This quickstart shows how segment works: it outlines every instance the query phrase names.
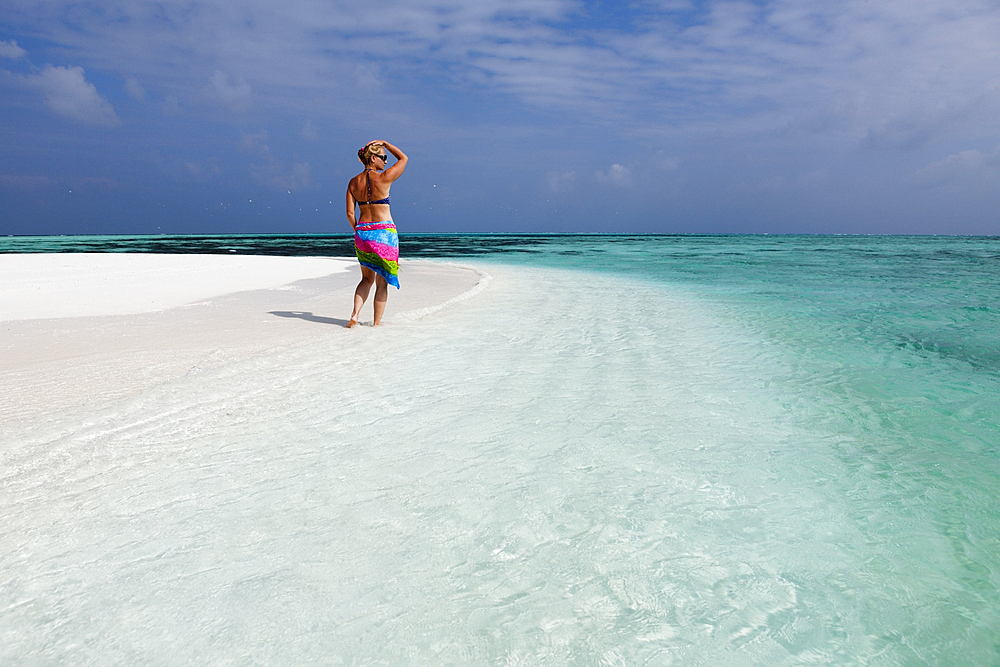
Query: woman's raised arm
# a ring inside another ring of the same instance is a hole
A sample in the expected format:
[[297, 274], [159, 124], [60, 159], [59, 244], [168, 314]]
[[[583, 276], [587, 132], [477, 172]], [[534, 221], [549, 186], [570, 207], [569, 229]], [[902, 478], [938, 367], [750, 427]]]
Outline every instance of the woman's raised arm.
[[408, 161], [407, 155], [397, 147], [386, 141], [372, 142], [381, 144], [388, 152], [392, 154], [397, 161], [383, 172], [383, 179], [392, 182], [399, 178], [405, 169]]

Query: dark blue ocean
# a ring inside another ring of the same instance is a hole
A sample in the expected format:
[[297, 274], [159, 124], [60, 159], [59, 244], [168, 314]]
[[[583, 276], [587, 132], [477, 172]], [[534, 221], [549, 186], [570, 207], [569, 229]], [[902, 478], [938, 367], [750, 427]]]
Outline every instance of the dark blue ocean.
[[[1000, 659], [1000, 237], [401, 235], [401, 257], [473, 266], [491, 279], [485, 290], [425, 318], [275, 352], [180, 380], [97, 414], [74, 415], [5, 443], [0, 498], [0, 599], [0, 658], [21, 664], [206, 663], [657, 665], [986, 665]], [[349, 236], [3, 237], [0, 252], [157, 252], [351, 256]]]

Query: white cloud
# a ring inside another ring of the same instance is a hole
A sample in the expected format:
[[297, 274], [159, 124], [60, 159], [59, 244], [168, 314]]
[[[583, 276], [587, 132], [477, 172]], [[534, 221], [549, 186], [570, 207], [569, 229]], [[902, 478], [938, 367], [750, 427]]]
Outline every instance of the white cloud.
[[611, 184], [620, 187], [627, 188], [632, 187], [631, 172], [627, 167], [617, 163], [612, 165], [606, 172], [599, 171], [595, 172], [595, 178], [598, 182]]
[[300, 132], [300, 136], [304, 139], [311, 141], [317, 140], [319, 135], [315, 126], [311, 121], [307, 120], [304, 124]]
[[258, 132], [250, 134], [243, 134], [241, 144], [242, 148], [247, 152], [265, 155], [270, 155], [270, 149], [268, 143], [269, 136], [265, 129]]
[[29, 76], [25, 80], [29, 87], [35, 88], [43, 94], [47, 106], [55, 113], [88, 125], [113, 127], [119, 124], [119, 120], [112, 106], [99, 94], [94, 85], [85, 80], [84, 71], [81, 67], [59, 67], [47, 66], [41, 73]]
[[210, 79], [214, 90], [219, 99], [228, 106], [241, 110], [245, 109], [249, 102], [252, 91], [250, 85], [244, 80], [241, 77], [234, 82], [230, 82], [230, 78], [220, 70], [216, 70]]
[[552, 192], [559, 193], [566, 192], [572, 188], [576, 179], [576, 173], [572, 171], [558, 173], [548, 173], [546, 180]]
[[[180, 2], [153, 6], [129, 2], [120, 10], [131, 20], [111, 25], [83, 14], [73, 31], [58, 20], [70, 0], [54, 0], [29, 11], [51, 31], [51, 40], [87, 52], [88, 61], [113, 71], [123, 56], [135, 64], [137, 74], [172, 78], [173, 91], [196, 86], [189, 73], [216, 70], [210, 81], [214, 96], [240, 110], [251, 100], [315, 115], [348, 95], [390, 91], [398, 104], [453, 105], [452, 92], [503, 96], [513, 103], [557, 110], [573, 117], [613, 122], [626, 134], [688, 131], [696, 133], [825, 135], [874, 148], [911, 149], [956, 126], [989, 126], [1000, 110], [1000, 41], [1000, 7], [977, 0], [899, 0], [827, 2], [823, 0], [766, 0], [761, 3], [724, 1], [695, 5], [684, 0], [645, 0], [632, 26], [617, 20], [613, 27], [594, 27], [596, 21], [578, 22], [582, 6], [574, 0], [390, 0], [379, 6], [290, 0], [275, 14], [248, 0], [204, 0], [193, 13]], [[224, 73], [235, 71], [254, 81], [253, 87]]]
[[[803, 175], [828, 170], [807, 189], [850, 206], [872, 196], [895, 202], [911, 193], [893, 189], [917, 167], [927, 165], [914, 179], [930, 182], [962, 168], [989, 172], [985, 159], [995, 141], [1000, 104], [1000, 4], [982, 0], [763, 0], [759, 2], [650, 0], [627, 3], [582, 3], [577, 0], [390, 0], [377, 4], [286, 0], [279, 11], [252, 0], [115, 4], [122, 21], [108, 22], [97, 13], [73, 12], [73, 26], [64, 21], [73, 0], [16, 1], [26, 34], [43, 33], [54, 54], [74, 53], [90, 74], [121, 72], [122, 62], [149, 93], [166, 96], [163, 113], [184, 111], [187, 123], [170, 124], [171, 140], [185, 142], [198, 133], [200, 113], [219, 121], [218, 106], [261, 112], [254, 120], [272, 130], [271, 149], [286, 165], [279, 170], [258, 154], [239, 158], [257, 164], [258, 177], [273, 180], [294, 173], [291, 164], [321, 161], [314, 153], [294, 154], [281, 143], [290, 138], [299, 152], [319, 148], [301, 145], [313, 135], [302, 119], [309, 118], [331, 144], [387, 127], [410, 146], [473, 144], [502, 169], [516, 163], [542, 141], [555, 146], [553, 169], [576, 167], [576, 183], [559, 173], [542, 175], [542, 189], [626, 184], [631, 176], [624, 165], [609, 166], [612, 159], [635, 160], [621, 146], [651, 147], [635, 165], [638, 184], [683, 182], [685, 196], [723, 191], [725, 182], [759, 183], [770, 175], [785, 174], [785, 192], [803, 191]], [[248, 119], [231, 115], [220, 129], [237, 138]], [[856, 187], [869, 176], [882, 181], [878, 196]], [[706, 194], [696, 206], [724, 205]], [[982, 153], [961, 156], [958, 149], [972, 147]], [[957, 147], [932, 154], [939, 145]]]
[[0, 57], [15, 59], [20, 59], [26, 55], [26, 51], [22, 48], [18, 47], [16, 41], [13, 40], [9, 41], [0, 41]]
[[137, 101], [142, 101], [145, 96], [145, 90], [135, 77], [129, 76], [126, 80], [125, 87], [126, 91]]
[[952, 154], [938, 161], [931, 163], [911, 174], [911, 180], [920, 185], [927, 187], [934, 187], [948, 184], [957, 179], [967, 180], [974, 177], [987, 175], [987, 171], [994, 171], [1000, 163], [1000, 144], [990, 153], [984, 153], [978, 150], [967, 150]]

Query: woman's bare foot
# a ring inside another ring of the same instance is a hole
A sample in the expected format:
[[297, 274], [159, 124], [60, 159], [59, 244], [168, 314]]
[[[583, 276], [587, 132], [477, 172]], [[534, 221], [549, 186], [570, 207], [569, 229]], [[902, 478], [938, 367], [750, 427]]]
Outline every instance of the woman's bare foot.
[[345, 328], [351, 328], [354, 326], [358, 324], [358, 322], [356, 318], [352, 316], [348, 323], [345, 326]]

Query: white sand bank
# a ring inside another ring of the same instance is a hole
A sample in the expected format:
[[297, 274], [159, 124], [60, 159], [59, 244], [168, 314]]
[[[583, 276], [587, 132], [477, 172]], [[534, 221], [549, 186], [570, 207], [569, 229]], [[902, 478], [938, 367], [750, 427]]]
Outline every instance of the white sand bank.
[[[244, 256], [113, 254], [36, 255], [0, 255], [0, 423], [11, 425], [69, 410], [96, 408], [180, 376], [276, 349], [317, 340], [363, 335], [367, 328], [345, 329], [360, 271], [356, 261], [347, 259]], [[401, 290], [391, 288], [385, 318], [386, 326], [398, 326], [474, 289], [481, 278], [474, 270], [429, 262], [403, 261], [400, 270]], [[371, 323], [373, 297], [369, 297], [360, 321]]]
[[0, 292], [0, 321], [26, 319], [132, 314], [157, 311], [235, 292], [278, 287], [295, 281], [349, 271], [357, 263], [349, 260], [317, 257], [281, 257], [238, 255], [165, 255], [130, 253], [53, 253], [49, 254], [0, 254], [0, 272], [2, 288]]

